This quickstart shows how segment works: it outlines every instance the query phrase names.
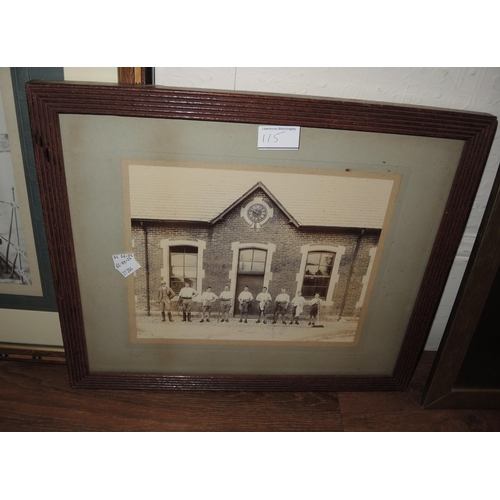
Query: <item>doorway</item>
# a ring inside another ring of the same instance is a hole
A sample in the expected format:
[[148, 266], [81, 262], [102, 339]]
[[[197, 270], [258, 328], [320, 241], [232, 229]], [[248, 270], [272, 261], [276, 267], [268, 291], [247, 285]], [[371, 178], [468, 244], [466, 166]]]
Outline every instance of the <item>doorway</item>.
[[254, 299], [251, 305], [248, 316], [250, 318], [258, 318], [258, 305], [255, 299], [257, 295], [261, 292], [264, 285], [264, 279], [266, 267], [267, 255], [267, 251], [262, 249], [252, 248], [239, 249], [237, 278], [235, 298], [234, 316], [239, 316], [240, 310], [238, 299], [239, 295], [244, 289], [247, 286]]

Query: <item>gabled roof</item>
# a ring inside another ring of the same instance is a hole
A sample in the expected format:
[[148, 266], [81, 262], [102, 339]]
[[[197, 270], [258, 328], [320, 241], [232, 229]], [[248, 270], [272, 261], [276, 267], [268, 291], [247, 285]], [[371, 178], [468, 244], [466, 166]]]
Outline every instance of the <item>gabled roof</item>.
[[300, 225], [295, 219], [271, 192], [267, 189], [263, 183], [259, 181], [253, 186], [245, 193], [236, 200], [225, 210], [210, 222], [214, 223], [221, 219], [241, 202], [244, 200], [254, 192], [260, 189], [265, 192], [270, 199], [274, 202], [296, 227]]
[[327, 175], [300, 173], [235, 169], [139, 165], [128, 167], [131, 198], [131, 219], [149, 220], [186, 221], [212, 223], [219, 220], [256, 189], [260, 187], [297, 226], [382, 228], [393, 184], [393, 180], [347, 175]]

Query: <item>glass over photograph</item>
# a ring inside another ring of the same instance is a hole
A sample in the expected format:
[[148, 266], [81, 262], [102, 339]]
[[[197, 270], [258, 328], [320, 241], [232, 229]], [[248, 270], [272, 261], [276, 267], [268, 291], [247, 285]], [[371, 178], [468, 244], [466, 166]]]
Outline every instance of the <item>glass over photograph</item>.
[[367, 307], [400, 182], [399, 175], [304, 169], [253, 169], [247, 166], [226, 167], [203, 164], [139, 164], [123, 159], [124, 201], [130, 250], [141, 267], [129, 280], [129, 298], [134, 310], [131, 337], [134, 342], [288, 343], [355, 347], [362, 330], [362, 320]]
[[31, 278], [25, 243], [18, 198], [15, 182], [8, 134], [2, 97], [2, 93], [0, 91], [0, 284], [31, 285]]

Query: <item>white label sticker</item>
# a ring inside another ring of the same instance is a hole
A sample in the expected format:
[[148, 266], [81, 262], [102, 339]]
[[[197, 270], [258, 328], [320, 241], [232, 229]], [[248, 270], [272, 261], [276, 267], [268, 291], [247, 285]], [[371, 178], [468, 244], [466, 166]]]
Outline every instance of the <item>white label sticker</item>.
[[141, 267], [135, 259], [134, 254], [120, 254], [112, 256], [114, 265], [117, 270], [125, 277], [129, 276], [131, 274]]
[[290, 126], [258, 126], [258, 149], [267, 150], [271, 149], [290, 150], [299, 150], [300, 131], [300, 127]]

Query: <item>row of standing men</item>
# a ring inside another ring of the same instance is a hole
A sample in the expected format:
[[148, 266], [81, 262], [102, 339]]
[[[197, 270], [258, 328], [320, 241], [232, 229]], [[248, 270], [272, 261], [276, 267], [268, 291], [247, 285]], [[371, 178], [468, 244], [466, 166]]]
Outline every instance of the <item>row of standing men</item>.
[[[274, 310], [272, 310], [273, 300], [265, 286], [255, 298], [258, 309], [258, 318], [256, 322], [266, 324], [267, 315], [272, 312], [272, 324], [278, 323], [279, 318], [284, 325], [287, 321], [286, 316], [290, 304], [291, 306], [291, 319], [290, 324], [299, 324], [299, 319], [304, 310], [306, 301], [301, 292], [297, 292], [295, 297], [291, 300], [289, 295], [283, 287], [274, 301]], [[229, 322], [230, 311], [233, 306], [233, 298], [227, 284], [218, 297], [209, 285], [201, 295], [202, 315], [200, 322], [210, 322], [211, 313], [217, 301], [219, 301], [220, 322]], [[157, 303], [160, 307], [162, 315], [162, 322], [166, 321], [166, 313], [170, 322], [174, 321], [171, 312], [171, 301], [177, 294], [163, 281], [158, 291]], [[186, 281], [184, 286], [179, 293], [179, 306], [182, 311], [183, 317], [182, 321], [191, 322], [191, 315], [193, 298], [197, 296], [198, 292], [192, 288], [190, 282]], [[239, 323], [248, 323], [248, 317], [254, 298], [246, 285], [243, 291], [239, 294], [238, 299], [240, 314]], [[314, 325], [318, 317], [321, 300], [318, 293], [310, 302], [309, 325]]]

